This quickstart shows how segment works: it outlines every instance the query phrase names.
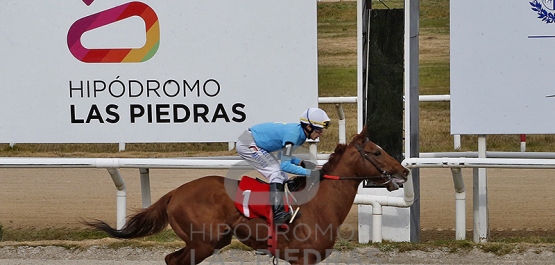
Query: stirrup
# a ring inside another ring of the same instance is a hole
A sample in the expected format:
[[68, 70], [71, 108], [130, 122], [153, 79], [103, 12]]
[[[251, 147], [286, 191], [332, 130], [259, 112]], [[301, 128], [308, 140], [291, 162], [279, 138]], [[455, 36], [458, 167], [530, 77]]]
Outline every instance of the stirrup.
[[274, 224], [278, 225], [287, 224], [292, 217], [292, 214], [291, 214], [287, 212], [282, 212], [284, 213], [281, 218], [276, 218], [274, 214]]
[[[300, 218], [302, 215], [302, 213], [300, 211], [300, 207], [297, 207], [293, 212], [289, 221], [289, 223], [292, 223], [296, 218]], [[292, 207], [291, 208], [292, 210]]]
[[300, 207], [298, 207], [295, 209], [293, 208], [291, 203], [289, 199], [292, 198], [296, 204], [297, 203], [298, 203], [297, 199], [295, 197], [291, 192], [289, 188], [289, 185], [285, 185], [285, 187], [284, 192], [286, 196], [285, 197], [286, 202], [289, 207], [289, 212], [292, 213], [290, 218], [289, 223], [292, 223], [296, 218], [300, 218], [302, 215], [300, 211]]

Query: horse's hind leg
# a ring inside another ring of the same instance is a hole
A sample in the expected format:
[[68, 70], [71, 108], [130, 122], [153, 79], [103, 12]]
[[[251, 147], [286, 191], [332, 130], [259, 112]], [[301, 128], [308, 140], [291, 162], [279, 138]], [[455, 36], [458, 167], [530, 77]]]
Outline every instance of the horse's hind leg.
[[193, 246], [187, 246], [175, 252], [169, 254], [165, 257], [165, 261], [167, 265], [190, 265], [197, 264], [201, 262], [205, 259], [214, 254], [215, 250], [213, 246], [209, 244], [203, 243], [204, 244]]
[[[214, 254], [217, 249], [221, 249], [231, 243], [232, 235], [227, 227], [229, 226], [215, 226], [218, 228], [204, 229], [199, 229], [193, 232], [189, 231], [185, 232], [185, 228], [189, 228], [186, 226], [181, 226], [175, 222], [170, 222], [175, 233], [186, 243], [186, 247], [166, 256], [165, 260], [167, 265], [198, 264], [208, 257]], [[190, 236], [192, 234], [195, 236]]]
[[167, 265], [192, 265], [200, 263], [203, 260], [208, 257], [213, 253], [213, 250], [209, 251], [208, 249], [204, 250], [200, 250], [197, 248], [192, 248], [187, 246], [175, 252], [169, 254], [165, 257], [165, 261]]
[[230, 244], [232, 239], [232, 234], [226, 234], [228, 235], [224, 235], [217, 244], [216, 247], [217, 250], [221, 249]]
[[[167, 265], [198, 264], [208, 257], [214, 254], [217, 249], [220, 249], [226, 246], [231, 242], [232, 234], [226, 229], [221, 228], [226, 226], [220, 226], [221, 230], [213, 229], [207, 229], [205, 230], [199, 229], [195, 232], [190, 232], [192, 231], [185, 232], [183, 228], [187, 226], [180, 226], [174, 222], [171, 224], [174, 231], [179, 237], [185, 241], [186, 247], [170, 254], [166, 256], [165, 260]], [[195, 236], [190, 236], [191, 233]]]
[[[187, 249], [187, 247], [184, 247], [184, 248], [169, 254], [165, 256], [165, 261], [167, 265], [172, 265], [181, 264], [179, 263], [178, 263], [180, 259], [181, 260], [180, 256], [187, 256], [187, 254], [190, 250]], [[183, 264], [191, 264], [189, 263], [180, 263]]]

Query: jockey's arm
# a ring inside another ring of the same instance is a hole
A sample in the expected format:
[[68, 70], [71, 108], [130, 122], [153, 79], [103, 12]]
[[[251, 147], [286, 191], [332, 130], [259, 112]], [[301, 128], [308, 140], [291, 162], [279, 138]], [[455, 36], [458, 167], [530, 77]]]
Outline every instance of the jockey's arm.
[[280, 166], [282, 170], [288, 173], [305, 176], [310, 176], [312, 170], [306, 169], [298, 165], [301, 161], [301, 160], [293, 156], [293, 152], [295, 148], [293, 144], [288, 142], [287, 142], [283, 148], [281, 154], [281, 162]]

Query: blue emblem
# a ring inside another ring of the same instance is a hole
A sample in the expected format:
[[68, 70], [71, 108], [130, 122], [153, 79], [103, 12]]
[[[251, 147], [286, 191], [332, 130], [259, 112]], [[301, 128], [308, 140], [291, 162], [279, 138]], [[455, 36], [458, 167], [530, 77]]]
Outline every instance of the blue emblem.
[[529, 2], [532, 7], [530, 8], [537, 13], [539, 19], [543, 21], [548, 24], [551, 23], [555, 23], [555, 13], [553, 13], [555, 10], [555, 0], [545, 0], [537, 1], [539, 0], [536, 0]]

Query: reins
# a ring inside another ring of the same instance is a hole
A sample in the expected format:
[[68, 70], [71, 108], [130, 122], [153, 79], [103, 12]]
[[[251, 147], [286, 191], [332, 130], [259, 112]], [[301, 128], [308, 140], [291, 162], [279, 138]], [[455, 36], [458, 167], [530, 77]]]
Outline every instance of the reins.
[[324, 179], [337, 180], [364, 180], [381, 185], [384, 185], [392, 181], [392, 179], [391, 175], [383, 175], [380, 177], [384, 178], [387, 178], [387, 181], [383, 183], [378, 183], [372, 180], [372, 178], [367, 178], [353, 177], [339, 176], [324, 174], [322, 178]]
[[339, 176], [324, 174], [322, 178], [324, 179], [337, 180], [364, 180], [363, 178], [357, 177], [351, 177]]

